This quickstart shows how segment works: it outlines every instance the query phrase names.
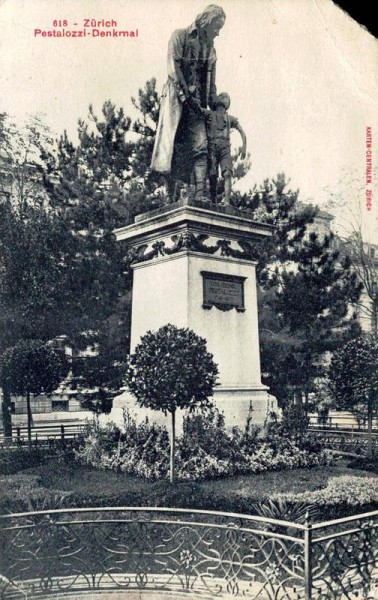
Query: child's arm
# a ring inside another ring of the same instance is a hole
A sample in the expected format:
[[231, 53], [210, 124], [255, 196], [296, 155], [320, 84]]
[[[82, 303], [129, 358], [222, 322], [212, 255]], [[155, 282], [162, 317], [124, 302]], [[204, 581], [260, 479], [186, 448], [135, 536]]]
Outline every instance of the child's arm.
[[237, 129], [241, 136], [242, 140], [242, 146], [241, 150], [240, 155], [242, 159], [245, 159], [246, 155], [247, 141], [246, 135], [243, 129], [237, 121], [236, 127], [235, 128]]

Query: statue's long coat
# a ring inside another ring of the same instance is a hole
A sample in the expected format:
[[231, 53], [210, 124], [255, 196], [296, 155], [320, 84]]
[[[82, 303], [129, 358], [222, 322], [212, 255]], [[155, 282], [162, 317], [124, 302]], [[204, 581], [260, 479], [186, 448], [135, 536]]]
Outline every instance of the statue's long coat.
[[[163, 88], [160, 105], [160, 112], [151, 164], [152, 169], [161, 173], [171, 173], [171, 168], [176, 134], [182, 113], [183, 102], [192, 95], [199, 99], [202, 107], [206, 109], [216, 96], [215, 77], [216, 53], [212, 44], [208, 46], [201, 43], [196, 26], [192, 25], [191, 27], [174, 31], [169, 42], [168, 51], [168, 80]], [[196, 87], [196, 92], [191, 91], [194, 83]]]

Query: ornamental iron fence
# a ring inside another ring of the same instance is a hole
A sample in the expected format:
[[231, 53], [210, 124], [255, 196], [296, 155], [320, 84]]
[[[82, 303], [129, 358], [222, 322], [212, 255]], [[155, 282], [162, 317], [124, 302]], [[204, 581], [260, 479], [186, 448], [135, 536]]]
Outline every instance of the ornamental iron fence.
[[116, 507], [54, 510], [5, 515], [0, 517], [0, 599], [49, 597], [54, 598], [82, 597], [89, 593], [94, 598], [106, 592], [122, 598], [134, 591], [140, 599], [145, 592], [154, 592], [154, 598], [165, 598], [167, 593], [177, 597], [189, 595], [204, 598], [239, 598], [279, 600], [375, 599], [378, 592], [378, 554], [377, 541], [378, 511], [312, 525], [308, 518], [304, 524], [239, 514], [184, 509]]
[[[362, 456], [366, 456], [368, 451], [368, 437], [366, 433], [349, 431], [320, 429], [312, 429], [308, 431], [309, 437], [315, 441], [320, 442], [325, 447], [337, 451], [356, 454]], [[372, 434], [371, 443], [373, 454], [378, 455], [378, 433]]]

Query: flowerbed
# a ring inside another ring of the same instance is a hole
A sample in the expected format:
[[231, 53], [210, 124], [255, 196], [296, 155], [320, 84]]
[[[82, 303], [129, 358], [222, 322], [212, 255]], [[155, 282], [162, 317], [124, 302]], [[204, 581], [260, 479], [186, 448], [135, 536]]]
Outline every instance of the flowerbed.
[[[329, 463], [329, 455], [318, 447], [292, 441], [287, 438], [274, 436], [264, 440], [258, 438], [258, 429], [253, 429], [245, 433], [236, 428], [230, 434], [225, 429], [223, 417], [211, 409], [206, 415], [197, 414], [188, 416], [184, 422], [183, 435], [178, 439], [175, 460], [177, 477], [182, 480], [199, 481], [205, 479], [245, 474], [255, 474], [267, 471], [317, 466]], [[88, 426], [75, 453], [76, 461], [80, 464], [104, 470], [108, 470], [149, 479], [167, 478], [169, 470], [169, 441], [167, 429], [147, 423], [138, 424], [129, 414], [125, 414], [123, 430], [111, 424], [101, 428], [97, 423]]]

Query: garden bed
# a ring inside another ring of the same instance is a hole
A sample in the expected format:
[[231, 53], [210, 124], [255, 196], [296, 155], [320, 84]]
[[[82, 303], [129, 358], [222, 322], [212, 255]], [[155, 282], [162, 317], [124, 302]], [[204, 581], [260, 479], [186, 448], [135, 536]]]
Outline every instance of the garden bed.
[[[25, 470], [13, 475], [0, 475], [0, 513], [49, 508], [90, 506], [165, 506], [243, 512], [256, 515], [256, 505], [272, 500], [281, 505], [281, 511], [300, 505], [303, 513], [303, 504], [312, 505], [317, 500], [322, 519], [332, 518], [378, 508], [378, 476], [374, 473], [347, 467], [347, 461], [341, 460], [332, 466], [295, 469], [282, 472], [269, 472], [253, 475], [222, 478], [217, 480], [198, 482], [178, 482], [171, 484], [166, 481], [150, 481], [110, 471], [101, 471], [82, 466], [67, 465], [55, 458], [42, 465]], [[338, 496], [332, 491], [339, 481], [340, 492]], [[331, 491], [326, 487], [331, 483]]]

